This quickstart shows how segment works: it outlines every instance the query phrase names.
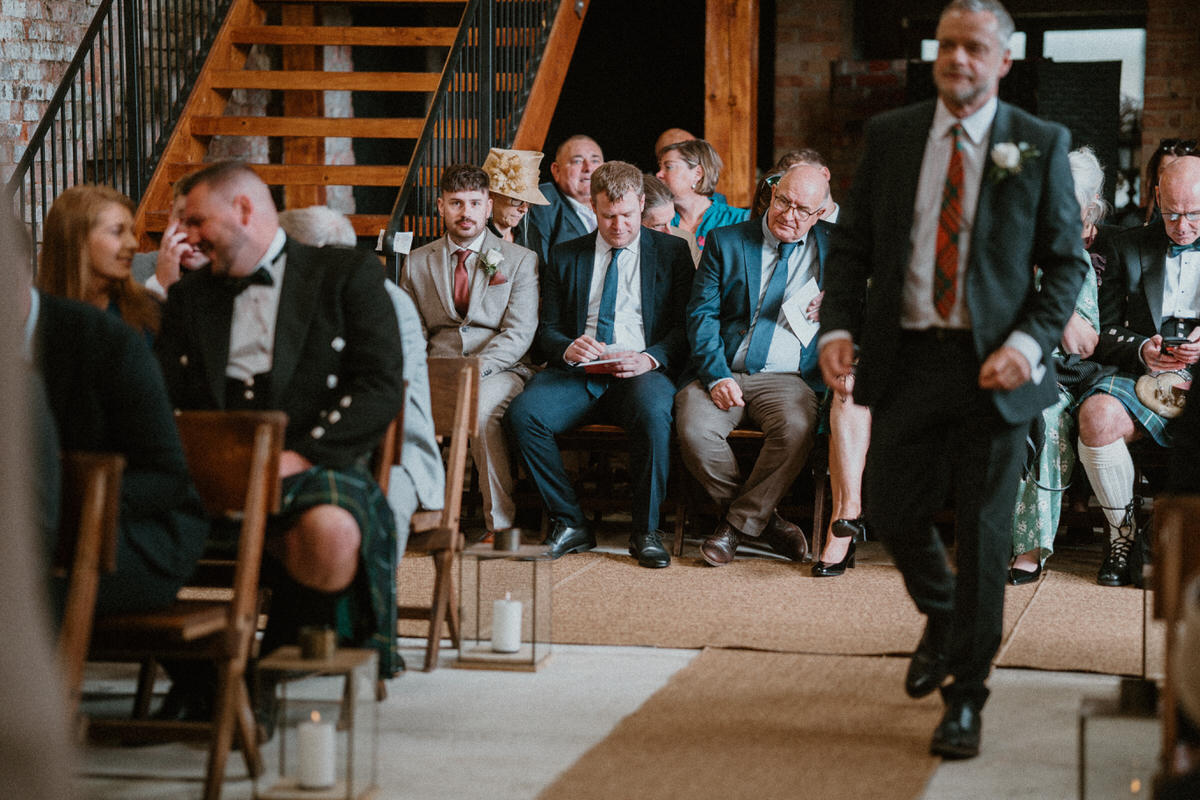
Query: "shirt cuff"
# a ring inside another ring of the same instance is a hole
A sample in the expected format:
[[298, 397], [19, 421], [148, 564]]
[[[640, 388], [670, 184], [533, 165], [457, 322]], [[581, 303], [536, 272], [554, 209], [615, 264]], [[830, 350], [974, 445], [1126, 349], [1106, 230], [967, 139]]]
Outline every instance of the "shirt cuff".
[[660, 368], [661, 364], [651, 355], [648, 352], [642, 351], [642, 354], [646, 355], [653, 364], [652, 370], [656, 370]]
[[852, 340], [852, 334], [847, 330], [840, 329], [830, 331], [821, 335], [818, 340], [818, 353], [828, 343], [833, 341], [845, 339]]
[[1030, 366], [1031, 372], [1031, 380], [1036, 384], [1040, 384], [1046, 372], [1046, 367], [1043, 361], [1043, 350], [1033, 337], [1023, 331], [1013, 330], [1005, 342], [1005, 346], [1013, 347], [1025, 357]]
[[156, 274], [151, 274], [144, 283], [144, 287], [159, 298], [165, 300], [167, 293], [159, 281]]
[[732, 381], [733, 379], [731, 376], [726, 378], [720, 378], [714, 381], [710, 382], [707, 386], [708, 391], [710, 392], [719, 384], [725, 381]]

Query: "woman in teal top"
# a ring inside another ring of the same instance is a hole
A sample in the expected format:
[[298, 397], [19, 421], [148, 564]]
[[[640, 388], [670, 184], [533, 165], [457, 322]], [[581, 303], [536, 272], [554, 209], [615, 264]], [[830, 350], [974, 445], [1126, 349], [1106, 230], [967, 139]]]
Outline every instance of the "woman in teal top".
[[689, 140], [668, 145], [660, 152], [658, 177], [666, 183], [672, 194], [676, 213], [671, 223], [694, 234], [698, 248], [703, 248], [706, 235], [712, 229], [745, 221], [749, 216], [749, 210], [727, 205], [724, 201], [713, 197], [723, 164], [722, 160], [709, 143], [703, 140]]
[[[1044, 442], [1032, 474], [1023, 479], [1019, 487], [1013, 525], [1013, 561], [1009, 574], [1009, 581], [1015, 585], [1032, 582], [1040, 576], [1042, 564], [1053, 551], [1053, 543], [1060, 519], [1063, 490], [1071, 481], [1075, 459], [1075, 421], [1072, 413], [1078, 399], [1060, 383], [1058, 402], [1043, 410]], [[1094, 349], [1099, 333], [1098, 281], [1095, 270], [1089, 270], [1076, 301], [1074, 312], [1054, 353], [1056, 358], [1075, 353], [1086, 358]], [[1096, 232], [1096, 223], [1104, 217], [1103, 170], [1090, 148], [1084, 147], [1069, 153], [1069, 160], [1074, 180], [1076, 198], [1080, 201], [1084, 242], [1091, 242]]]

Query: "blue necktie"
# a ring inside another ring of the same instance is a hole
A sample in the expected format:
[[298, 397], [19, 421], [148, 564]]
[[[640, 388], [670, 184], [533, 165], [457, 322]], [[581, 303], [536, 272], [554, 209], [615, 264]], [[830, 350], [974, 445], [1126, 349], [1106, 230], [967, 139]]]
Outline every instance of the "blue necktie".
[[605, 277], [597, 318], [596, 337], [601, 343], [612, 344], [614, 336], [615, 308], [617, 295], [618, 275], [618, 268], [617, 264], [619, 255], [624, 248], [612, 248], [611, 253], [611, 259]]
[[751, 374], [761, 371], [765, 365], [769, 349], [782, 303], [788, 278], [788, 259], [798, 243], [794, 242], [780, 242], [779, 247], [779, 257], [760, 305], [758, 315], [752, 332], [745, 359], [746, 371]]
[[1200, 239], [1199, 239], [1187, 245], [1182, 245], [1173, 243], [1169, 245], [1169, 252], [1171, 257], [1177, 257], [1182, 253], [1191, 250], [1200, 251]]

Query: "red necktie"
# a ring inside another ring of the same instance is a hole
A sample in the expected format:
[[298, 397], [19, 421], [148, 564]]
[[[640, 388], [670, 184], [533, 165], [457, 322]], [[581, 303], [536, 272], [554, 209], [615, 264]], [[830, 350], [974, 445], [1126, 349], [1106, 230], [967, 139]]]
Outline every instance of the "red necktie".
[[933, 300], [936, 311], [942, 319], [948, 318], [956, 298], [956, 283], [959, 260], [958, 242], [962, 219], [963, 166], [960, 139], [963, 133], [961, 124], [956, 124], [951, 130], [953, 137], [952, 151], [946, 176], [937, 231], [935, 272], [933, 282]]
[[454, 273], [454, 280], [453, 299], [455, 307], [461, 317], [466, 318], [469, 303], [470, 291], [470, 284], [465, 262], [472, 251], [464, 248], [456, 251], [457, 263]]

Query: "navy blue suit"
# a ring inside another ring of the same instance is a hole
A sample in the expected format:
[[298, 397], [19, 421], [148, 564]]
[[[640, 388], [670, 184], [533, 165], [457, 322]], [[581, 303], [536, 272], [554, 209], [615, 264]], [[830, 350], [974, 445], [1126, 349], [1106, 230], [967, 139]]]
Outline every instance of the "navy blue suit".
[[541, 265], [548, 263], [551, 251], [559, 244], [586, 235], [588, 231], [587, 227], [554, 182], [545, 182], [538, 187], [549, 202], [549, 206], [531, 205], [526, 216], [535, 233], [523, 244], [538, 253]]
[[511, 443], [517, 447], [554, 520], [579, 528], [585, 521], [556, 443], [554, 435], [594, 421], [620, 425], [629, 432], [633, 483], [633, 520], [635, 531], [657, 530], [660, 505], [667, 482], [674, 382], [687, 360], [684, 310], [694, 270], [687, 244], [680, 238], [641, 228], [639, 261], [645, 352], [659, 362], [659, 368], [632, 378], [600, 377], [600, 396], [589, 390], [589, 377], [581, 367], [568, 367], [563, 356], [570, 344], [585, 332], [595, 257], [597, 232], [556, 246], [541, 276], [541, 316], [537, 337], [538, 346], [548, 359], [549, 367], [534, 377], [510, 405], [503, 421]]
[[[718, 380], [731, 377], [730, 364], [748, 332], [759, 299], [761, 284], [763, 234], [761, 216], [710, 232], [695, 278], [687, 315], [688, 336], [692, 346], [692, 372], [689, 377], [698, 378], [705, 388]], [[822, 220], [816, 223], [810, 233], [816, 248], [818, 271], [818, 286], [823, 286], [831, 225]], [[806, 347], [796, 369], [815, 390], [822, 386], [815, 342]]]

